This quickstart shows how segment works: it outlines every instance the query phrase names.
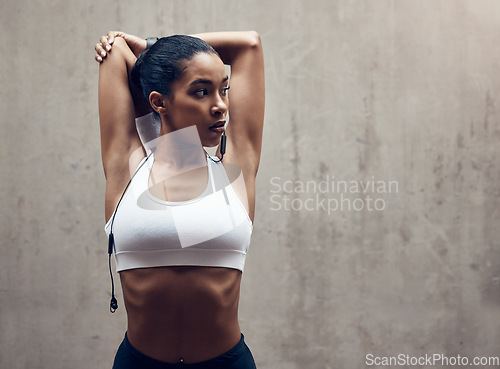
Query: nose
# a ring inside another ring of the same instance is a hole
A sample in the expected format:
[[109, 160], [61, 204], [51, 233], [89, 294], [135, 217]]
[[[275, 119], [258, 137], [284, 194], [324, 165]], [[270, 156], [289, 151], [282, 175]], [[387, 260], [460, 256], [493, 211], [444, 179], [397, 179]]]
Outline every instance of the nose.
[[211, 108], [211, 114], [214, 116], [224, 116], [228, 109], [227, 104], [224, 97], [217, 95], [217, 97], [212, 107]]

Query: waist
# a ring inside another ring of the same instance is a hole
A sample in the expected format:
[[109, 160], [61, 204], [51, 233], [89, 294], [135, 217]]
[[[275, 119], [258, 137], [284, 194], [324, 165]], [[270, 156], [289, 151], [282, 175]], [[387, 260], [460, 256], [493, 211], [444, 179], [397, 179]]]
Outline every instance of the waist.
[[[212, 359], [201, 361], [203, 362], [195, 362], [192, 367], [210, 369], [217, 369], [222, 366], [226, 366], [239, 359], [247, 352], [249, 353], [249, 350], [245, 343], [243, 334], [241, 334], [238, 343], [230, 349], [222, 354]], [[173, 369], [183, 367], [183, 364], [193, 364], [182, 357], [177, 363], [172, 363], [158, 360], [146, 355], [131, 344], [128, 338], [128, 334], [127, 332], [119, 350], [122, 350], [122, 348], [126, 351], [125, 356], [130, 354], [145, 367], [152, 367], [166, 369]]]

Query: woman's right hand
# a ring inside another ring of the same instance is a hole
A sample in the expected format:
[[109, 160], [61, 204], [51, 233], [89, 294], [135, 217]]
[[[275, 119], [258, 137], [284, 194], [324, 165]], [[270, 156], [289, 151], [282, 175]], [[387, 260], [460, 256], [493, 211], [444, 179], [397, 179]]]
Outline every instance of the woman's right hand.
[[147, 43], [146, 40], [134, 35], [130, 35], [120, 31], [109, 31], [107, 35], [100, 37], [100, 42], [95, 45], [95, 60], [100, 63], [106, 57], [108, 52], [111, 51], [113, 42], [116, 37], [120, 37], [124, 39], [130, 48], [133, 53], [137, 56], [143, 51], [146, 50]]

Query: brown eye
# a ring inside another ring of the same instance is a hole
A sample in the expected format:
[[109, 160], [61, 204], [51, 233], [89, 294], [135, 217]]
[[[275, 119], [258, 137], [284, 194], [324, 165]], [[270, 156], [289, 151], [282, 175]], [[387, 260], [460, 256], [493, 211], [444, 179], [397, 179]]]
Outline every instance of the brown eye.
[[202, 97], [208, 95], [208, 90], [206, 89], [199, 89], [195, 91], [195, 93], [197, 96]]

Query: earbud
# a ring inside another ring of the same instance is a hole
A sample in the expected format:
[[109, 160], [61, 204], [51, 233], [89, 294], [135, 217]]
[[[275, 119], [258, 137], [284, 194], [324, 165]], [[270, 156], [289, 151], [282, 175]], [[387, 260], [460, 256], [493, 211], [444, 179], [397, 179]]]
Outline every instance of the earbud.
[[111, 283], [112, 287], [111, 292], [112, 295], [110, 303], [110, 312], [113, 313], [117, 310], [118, 306], [117, 300], [116, 299], [114, 295], [114, 282], [111, 267], [111, 256], [113, 251], [114, 243], [114, 237], [112, 231], [109, 235], [108, 242], [108, 262], [110, 275], [111, 279]]
[[111, 255], [113, 251], [114, 242], [114, 238], [113, 233], [110, 233], [108, 239], [108, 254]]
[[110, 312], [113, 313], [117, 310], [118, 306], [118, 304], [116, 299], [114, 296], [111, 298], [110, 305]]
[[226, 138], [225, 131], [224, 131], [221, 137], [220, 150], [221, 155], [223, 156], [225, 154], [226, 148]]

